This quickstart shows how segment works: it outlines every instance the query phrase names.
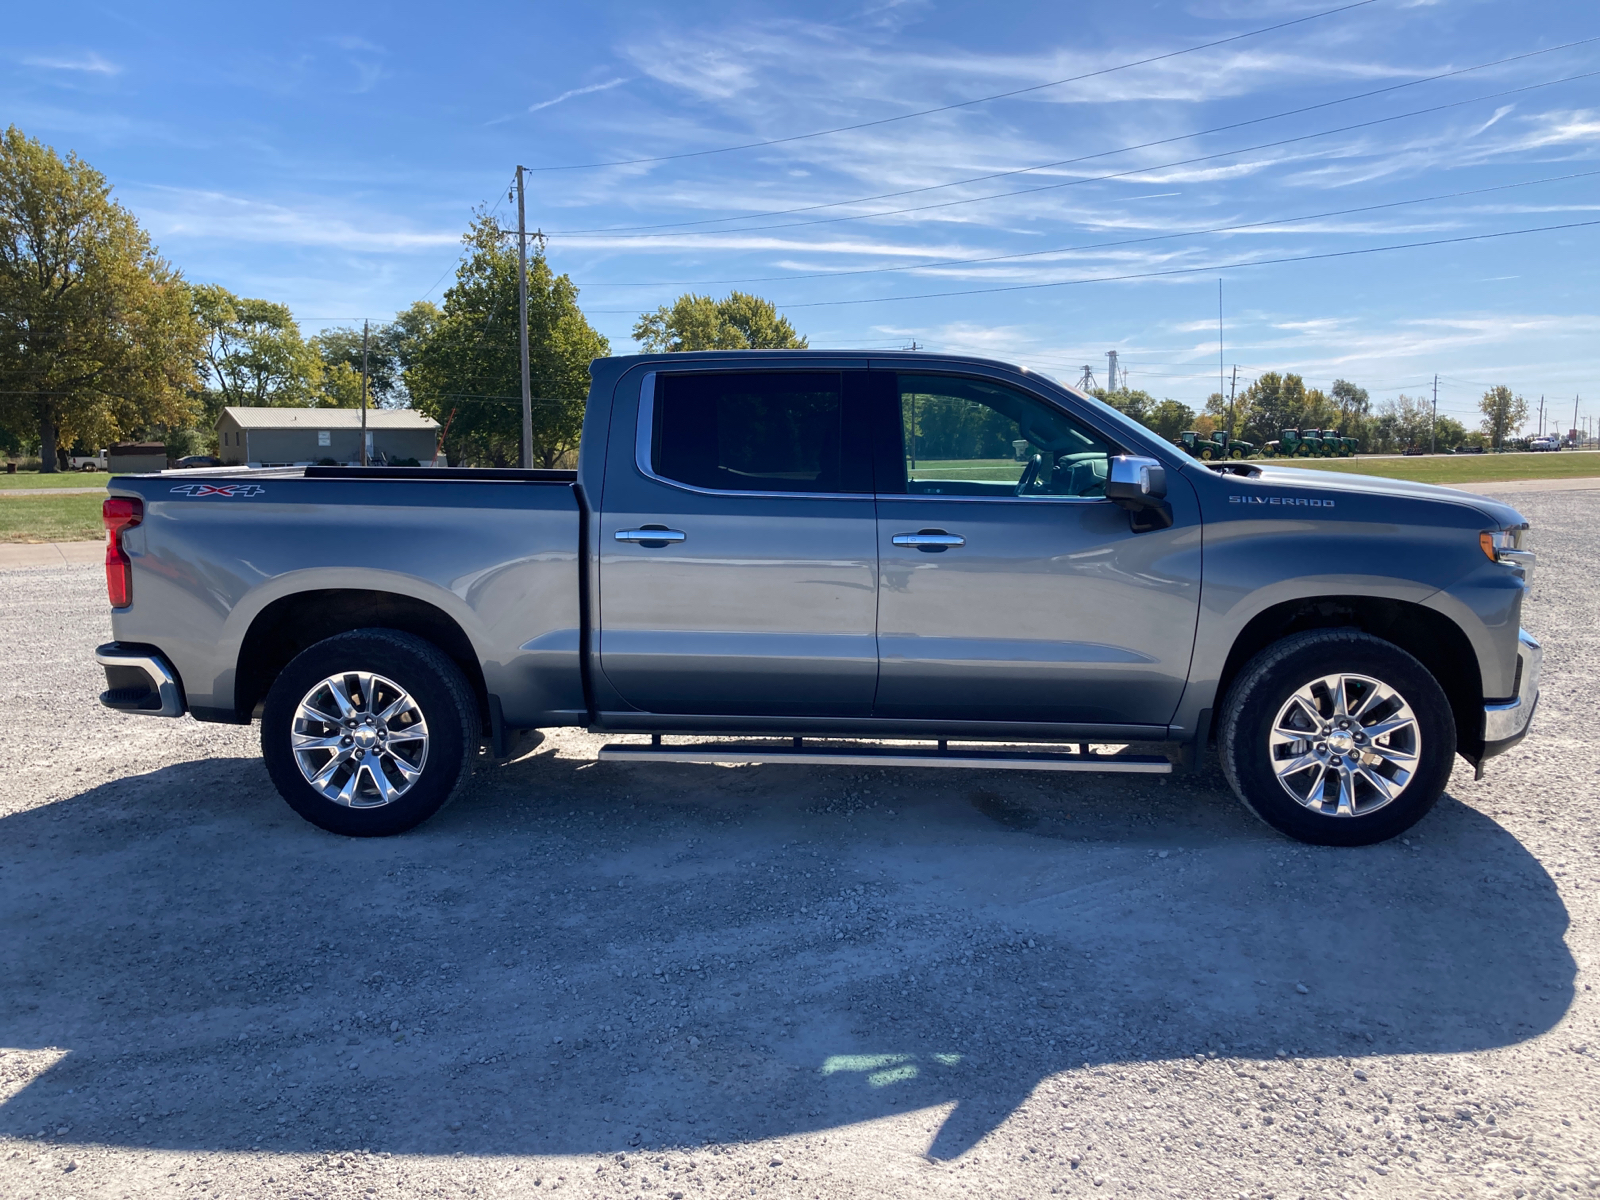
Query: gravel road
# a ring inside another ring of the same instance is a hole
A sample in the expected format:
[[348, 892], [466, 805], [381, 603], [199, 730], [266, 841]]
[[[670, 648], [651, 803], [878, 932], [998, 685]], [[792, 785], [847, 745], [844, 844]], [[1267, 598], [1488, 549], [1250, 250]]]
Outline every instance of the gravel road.
[[1586, 727], [1600, 675], [1600, 604], [1594, 584], [1600, 493], [1512, 496], [1532, 520], [1542, 561], [1525, 622], [1547, 644], [1545, 693], [1534, 735], [1477, 783], [1462, 765], [1437, 810], [1404, 841], [1357, 851], [1303, 848], [1254, 823], [1211, 770], [1171, 781], [770, 767], [632, 767], [592, 762], [599, 739], [573, 730], [526, 738], [512, 762], [482, 765], [457, 803], [412, 835], [376, 842], [342, 841], [299, 821], [271, 791], [251, 729], [125, 717], [99, 708], [91, 647], [109, 636], [99, 568], [70, 566], [0, 572], [5, 737], [0, 740], [0, 1197], [565, 1196], [577, 1197], [1554, 1196], [1600, 1189], [1596, 956], [1600, 759]]

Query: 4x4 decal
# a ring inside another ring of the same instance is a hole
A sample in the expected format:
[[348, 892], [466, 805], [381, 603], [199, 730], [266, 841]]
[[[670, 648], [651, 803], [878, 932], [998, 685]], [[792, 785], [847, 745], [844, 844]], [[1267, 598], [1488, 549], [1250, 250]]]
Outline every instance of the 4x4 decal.
[[265, 489], [261, 485], [251, 484], [222, 484], [190, 483], [171, 488], [172, 493], [186, 494], [193, 498], [216, 496], [227, 498], [257, 496], [263, 494]]

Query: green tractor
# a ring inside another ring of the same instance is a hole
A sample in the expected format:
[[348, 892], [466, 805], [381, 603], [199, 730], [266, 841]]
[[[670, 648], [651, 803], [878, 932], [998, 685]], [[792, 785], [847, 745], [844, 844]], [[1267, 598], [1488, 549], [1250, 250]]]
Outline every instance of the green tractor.
[[1324, 457], [1349, 457], [1354, 453], [1357, 445], [1357, 439], [1342, 436], [1337, 430], [1306, 431], [1320, 442], [1320, 455]]
[[1256, 448], [1252, 443], [1232, 438], [1225, 432], [1218, 431], [1209, 438], [1202, 438], [1198, 432], [1192, 430], [1181, 433], [1179, 444], [1191, 455], [1204, 461], [1228, 459], [1242, 459], [1254, 453]]
[[1223, 457], [1236, 460], [1240, 460], [1248, 457], [1255, 453], [1256, 449], [1255, 445], [1241, 439], [1232, 438], [1227, 432], [1219, 431], [1212, 436], [1221, 448]]
[[1349, 457], [1359, 452], [1359, 439], [1352, 437], [1346, 437], [1333, 430], [1306, 429], [1283, 429], [1279, 440], [1268, 442], [1262, 449], [1262, 453], [1268, 457]]
[[1336, 441], [1331, 431], [1325, 431], [1314, 429], [1302, 429], [1300, 433], [1302, 442], [1307, 446], [1309, 455], [1313, 457], [1330, 457], [1334, 452], [1333, 447]]
[[1210, 461], [1225, 457], [1224, 445], [1213, 438], [1204, 438], [1195, 430], [1181, 432], [1179, 445], [1187, 452], [1193, 456], [1204, 461]]
[[1269, 457], [1308, 457], [1313, 451], [1300, 430], [1294, 429], [1281, 429], [1280, 439], [1267, 442], [1263, 448], [1263, 453]]

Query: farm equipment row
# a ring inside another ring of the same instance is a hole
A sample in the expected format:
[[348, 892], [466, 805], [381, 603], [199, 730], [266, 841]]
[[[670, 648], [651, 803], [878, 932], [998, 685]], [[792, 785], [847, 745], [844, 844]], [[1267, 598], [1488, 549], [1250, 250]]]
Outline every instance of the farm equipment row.
[[1255, 457], [1349, 457], [1359, 452], [1359, 439], [1345, 436], [1333, 430], [1302, 429], [1283, 429], [1279, 438], [1259, 447], [1252, 443], [1232, 438], [1222, 430], [1205, 437], [1196, 431], [1185, 431], [1180, 436], [1179, 445], [1193, 456], [1205, 461]]

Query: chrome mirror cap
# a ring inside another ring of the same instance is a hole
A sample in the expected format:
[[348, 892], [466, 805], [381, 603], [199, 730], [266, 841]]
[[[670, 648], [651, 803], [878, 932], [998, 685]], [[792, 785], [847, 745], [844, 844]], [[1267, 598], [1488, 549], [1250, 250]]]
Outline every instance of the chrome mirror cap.
[[1108, 498], [1142, 504], [1152, 503], [1165, 497], [1167, 489], [1164, 465], [1152, 458], [1124, 455], [1111, 458], [1104, 492]]

